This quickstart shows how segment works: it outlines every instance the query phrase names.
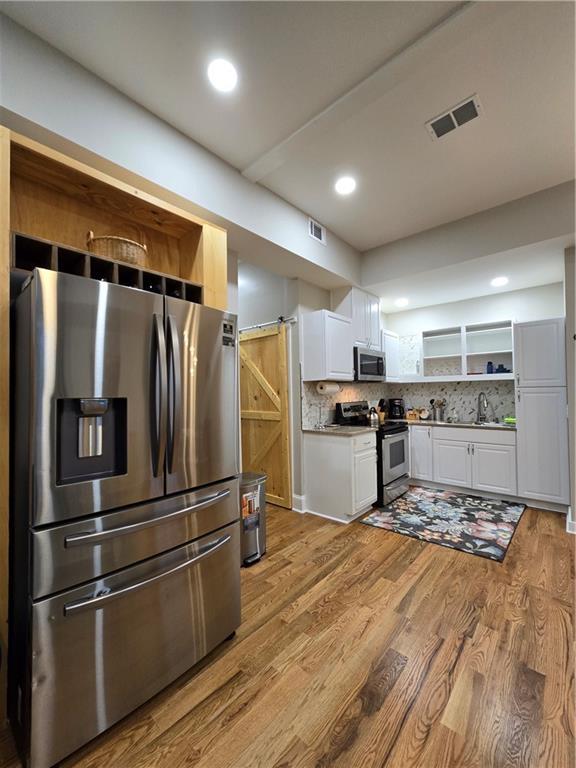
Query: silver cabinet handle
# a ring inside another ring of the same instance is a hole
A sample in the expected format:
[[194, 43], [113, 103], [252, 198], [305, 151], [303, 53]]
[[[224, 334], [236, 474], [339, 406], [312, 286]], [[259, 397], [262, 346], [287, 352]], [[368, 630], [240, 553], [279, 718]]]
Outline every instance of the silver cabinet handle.
[[153, 473], [156, 478], [163, 474], [166, 446], [167, 406], [167, 374], [166, 343], [163, 322], [163, 316], [155, 313], [153, 317], [153, 340], [154, 354], [152, 388], [152, 400], [153, 404], [152, 411], [153, 459]]
[[467, 447], [467, 452], [469, 456], [470, 454], [470, 444], [468, 444]]
[[181, 392], [181, 378], [180, 345], [178, 330], [173, 315], [168, 315], [167, 320], [168, 393], [168, 472], [173, 472], [174, 459], [178, 452], [180, 434], [181, 406], [182, 397]]
[[202, 499], [196, 503], [159, 517], [102, 531], [88, 531], [66, 536], [63, 545], [67, 548], [78, 546], [89, 545], [95, 546], [106, 540], [119, 536], [133, 533], [173, 520], [217, 503], [230, 495], [230, 490], [228, 489]]
[[519, 391], [518, 390], [517, 397], [518, 402], [520, 402], [521, 398], [521, 392]]
[[516, 375], [516, 380], [519, 385], [520, 382], [520, 375], [518, 372]]
[[473, 456], [475, 453], [475, 447], [473, 443], [471, 447], [472, 453]]
[[231, 540], [231, 536], [228, 534], [217, 539], [209, 543], [195, 556], [180, 564], [161, 573], [117, 590], [86, 599], [75, 601], [64, 606], [64, 615], [69, 616], [74, 615], [87, 610], [92, 610], [100, 608], [108, 602], [125, 596], [155, 583], [171, 575], [188, 568], [219, 549]]

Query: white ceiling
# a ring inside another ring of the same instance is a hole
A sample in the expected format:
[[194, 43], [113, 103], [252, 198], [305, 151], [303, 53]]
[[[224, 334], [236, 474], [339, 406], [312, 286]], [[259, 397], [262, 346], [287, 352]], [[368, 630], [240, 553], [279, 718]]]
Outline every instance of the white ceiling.
[[[204, 146], [316, 218], [361, 251], [515, 199], [574, 178], [574, 4], [566, 2], [487, 2], [466, 4], [441, 2], [130, 2], [96, 3], [0, 2], [1, 10]], [[486, 114], [436, 142], [430, 140], [423, 123], [476, 92]], [[206, 64], [215, 55], [234, 60], [240, 72], [239, 88], [233, 95], [221, 96], [212, 90], [205, 77]], [[358, 177], [358, 191], [350, 198], [338, 198], [331, 187], [338, 173], [347, 171]]]
[[[393, 280], [371, 287], [381, 298], [381, 309], [386, 314], [496, 294], [542, 285], [562, 282], [564, 278], [564, 248], [572, 242], [568, 239], [559, 238], [543, 243], [536, 244], [467, 261], [404, 278]], [[489, 281], [498, 276], [509, 277], [509, 283], [501, 288], [493, 288]], [[396, 307], [394, 301], [401, 297], [409, 299], [409, 305], [402, 310]]]

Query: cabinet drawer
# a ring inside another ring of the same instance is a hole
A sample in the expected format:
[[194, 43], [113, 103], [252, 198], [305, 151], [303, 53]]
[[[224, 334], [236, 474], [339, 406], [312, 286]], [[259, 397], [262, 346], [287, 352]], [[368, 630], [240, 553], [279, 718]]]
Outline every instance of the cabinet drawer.
[[238, 496], [238, 481], [234, 479], [175, 497], [170, 497], [100, 516], [33, 532], [32, 537], [33, 567], [33, 595], [35, 599], [69, 587], [76, 583], [97, 578], [138, 561], [142, 561], [195, 539], [209, 532], [239, 519]]
[[433, 427], [433, 438], [436, 440], [450, 440], [481, 444], [504, 445], [516, 445], [516, 432], [512, 429], [492, 429], [484, 427]]
[[371, 448], [375, 448], [376, 442], [375, 437], [375, 433], [366, 433], [353, 438], [353, 446], [354, 454]]
[[99, 580], [35, 603], [32, 607], [33, 647], [36, 651], [32, 664], [32, 677], [37, 683], [31, 690], [32, 763], [45, 766], [52, 765], [122, 718], [182, 674], [236, 629], [240, 623], [240, 524], [236, 522], [194, 542]]

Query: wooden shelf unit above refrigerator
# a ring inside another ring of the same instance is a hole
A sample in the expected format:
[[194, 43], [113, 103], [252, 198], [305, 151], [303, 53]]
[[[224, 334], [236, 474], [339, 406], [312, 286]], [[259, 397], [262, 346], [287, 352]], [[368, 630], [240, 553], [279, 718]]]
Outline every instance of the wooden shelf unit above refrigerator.
[[87, 252], [87, 232], [94, 231], [95, 235], [117, 235], [147, 245], [147, 251], [141, 270], [188, 282], [202, 288], [202, 303], [220, 309], [227, 309], [227, 260], [226, 231], [195, 216], [187, 211], [123, 181], [28, 139], [10, 133], [10, 230], [33, 238], [59, 244], [62, 249], [68, 248], [72, 252]]
[[[116, 235], [146, 244], [148, 252], [141, 276], [143, 281], [147, 276], [165, 291], [178, 291], [178, 285], [190, 285], [189, 291], [201, 292], [201, 303], [219, 309], [227, 309], [227, 232], [191, 213], [186, 201], [111, 163], [77, 148], [78, 155], [88, 159], [88, 164], [11, 131], [0, 124], [0, 653], [4, 661], [8, 656], [9, 446], [9, 373], [11, 232], [21, 233], [31, 239], [61, 244], [55, 256], [70, 271], [80, 274], [86, 271], [87, 233], [91, 230], [97, 235]], [[103, 278], [117, 277], [118, 282], [140, 280], [140, 276], [130, 273], [131, 266], [100, 260], [100, 265], [94, 260], [93, 267], [101, 269]], [[6, 667], [5, 662], [0, 667], [0, 721], [5, 717]], [[42, 248], [36, 254], [30, 253], [31, 262], [38, 258]]]

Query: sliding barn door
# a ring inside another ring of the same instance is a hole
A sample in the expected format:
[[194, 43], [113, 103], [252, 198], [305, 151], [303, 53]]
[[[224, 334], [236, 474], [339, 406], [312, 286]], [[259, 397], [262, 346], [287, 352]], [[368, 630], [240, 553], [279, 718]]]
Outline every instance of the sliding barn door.
[[240, 333], [240, 381], [241, 403], [242, 458], [244, 472], [263, 472], [267, 474], [266, 497], [268, 502], [288, 508], [292, 508], [290, 446], [290, 432], [288, 390], [288, 368], [286, 327], [283, 323], [273, 327]]

